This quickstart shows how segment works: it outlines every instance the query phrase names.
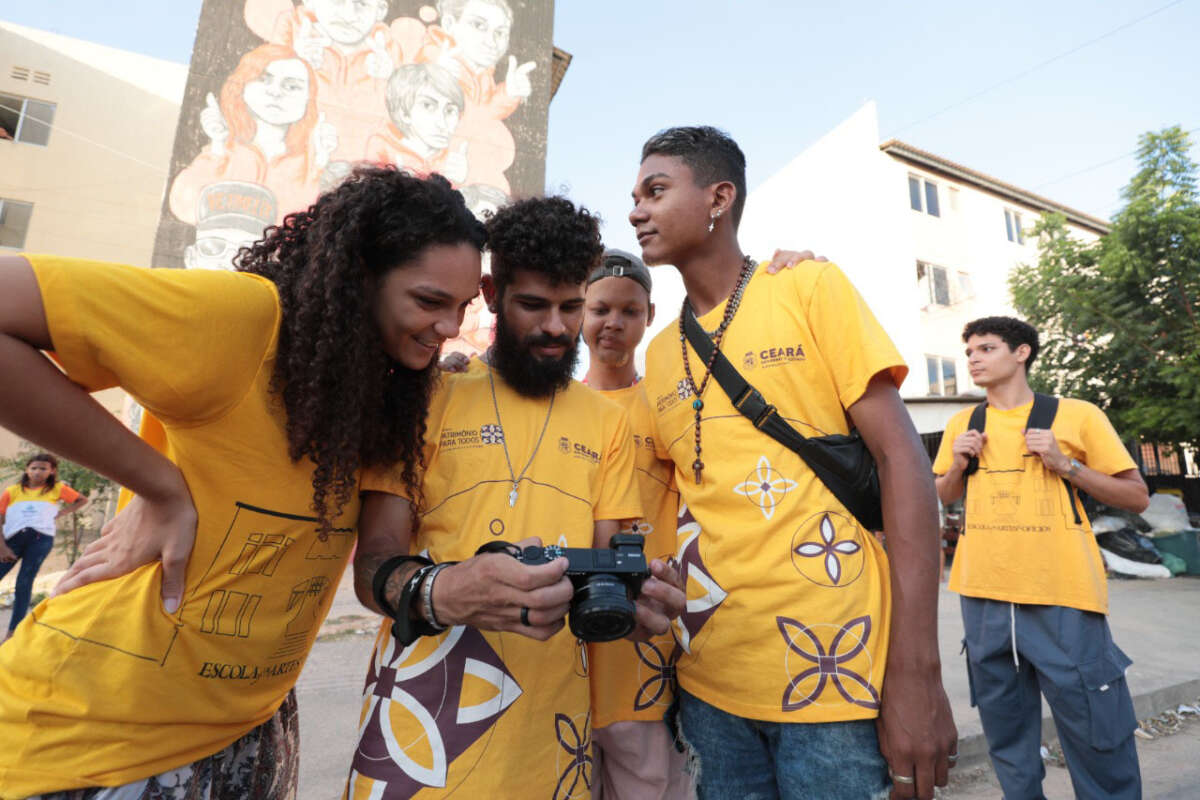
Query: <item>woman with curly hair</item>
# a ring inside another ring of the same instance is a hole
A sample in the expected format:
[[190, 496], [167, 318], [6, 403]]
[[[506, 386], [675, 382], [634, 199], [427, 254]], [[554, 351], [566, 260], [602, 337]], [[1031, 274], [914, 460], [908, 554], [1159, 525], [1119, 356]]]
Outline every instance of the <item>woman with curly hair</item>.
[[[464, 310], [477, 291], [485, 232], [444, 178], [417, 179], [390, 168], [365, 167], [238, 255], [238, 272], [144, 269], [48, 256], [0, 257], [0, 425], [115, 479], [137, 495], [76, 564], [51, 599], [32, 611], [0, 653], [0, 796], [99, 800], [149, 798], [292, 798], [296, 790], [298, 728], [293, 686], [330, 604], [354, 542], [360, 469], [392, 464], [416, 498], [426, 416], [440, 344], [457, 334]], [[85, 392], [121, 385], [162, 425], [164, 454], [126, 430]], [[53, 351], [65, 376], [37, 351]]]

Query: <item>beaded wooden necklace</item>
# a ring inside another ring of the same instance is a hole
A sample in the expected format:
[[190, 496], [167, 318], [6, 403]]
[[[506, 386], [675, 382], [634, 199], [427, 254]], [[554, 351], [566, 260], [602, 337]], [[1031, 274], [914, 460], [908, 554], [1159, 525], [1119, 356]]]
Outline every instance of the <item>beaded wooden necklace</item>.
[[693, 313], [688, 298], [684, 298], [679, 319], [679, 333], [686, 384], [695, 396], [692, 405], [695, 414], [694, 435], [696, 458], [692, 465], [696, 484], [701, 484], [704, 465], [701, 456], [701, 414], [704, 404], [702, 397], [712, 375], [712, 367], [721, 346], [723, 337], [739, 306], [742, 295], [755, 268], [755, 262], [747, 255], [743, 261], [737, 284], [728, 301], [720, 324], [715, 332], [705, 332], [713, 338], [714, 347], [705, 365], [705, 371], [698, 386], [691, 372], [687, 341], [684, 324], [685, 315]]

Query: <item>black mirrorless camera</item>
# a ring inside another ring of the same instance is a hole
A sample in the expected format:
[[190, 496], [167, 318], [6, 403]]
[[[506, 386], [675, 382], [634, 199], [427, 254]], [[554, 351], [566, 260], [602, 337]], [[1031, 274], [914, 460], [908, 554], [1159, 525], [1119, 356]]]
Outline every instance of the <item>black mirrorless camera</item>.
[[569, 609], [569, 628], [582, 641], [601, 642], [619, 639], [635, 628], [635, 601], [640, 592], [643, 581], [651, 575], [644, 553], [643, 536], [617, 533], [611, 540], [609, 548], [573, 548], [554, 545], [541, 547], [531, 546], [522, 549], [505, 542], [492, 542], [480, 548], [479, 552], [507, 552], [523, 563], [533, 565], [546, 564], [560, 557], [568, 558], [567, 574], [575, 589]]

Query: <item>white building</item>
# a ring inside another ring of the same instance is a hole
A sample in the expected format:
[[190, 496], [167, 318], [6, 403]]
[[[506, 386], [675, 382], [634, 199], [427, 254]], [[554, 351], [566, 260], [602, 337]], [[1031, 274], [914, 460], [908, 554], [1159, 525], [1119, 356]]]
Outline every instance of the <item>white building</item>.
[[[188, 66], [0, 21], [0, 253], [32, 252], [84, 257], [149, 267]], [[113, 413], [120, 411], [125, 393], [112, 389], [96, 396]], [[0, 456], [12, 455], [19, 445], [16, 436], [0, 428]]]
[[739, 236], [746, 253], [769, 253], [781, 245], [811, 248], [837, 262], [855, 284], [895, 342], [911, 371], [900, 391], [921, 433], [940, 433], [949, 415], [966, 403], [976, 403], [982, 391], [969, 380], [960, 332], [968, 320], [991, 315], [1014, 315], [1007, 285], [1009, 274], [1017, 264], [1037, 262], [1037, 242], [1025, 232], [1044, 211], [1063, 213], [1073, 234], [1088, 242], [1108, 232], [1108, 223], [894, 139], [880, 144], [876, 108], [872, 101], [838, 126], [749, 194]]

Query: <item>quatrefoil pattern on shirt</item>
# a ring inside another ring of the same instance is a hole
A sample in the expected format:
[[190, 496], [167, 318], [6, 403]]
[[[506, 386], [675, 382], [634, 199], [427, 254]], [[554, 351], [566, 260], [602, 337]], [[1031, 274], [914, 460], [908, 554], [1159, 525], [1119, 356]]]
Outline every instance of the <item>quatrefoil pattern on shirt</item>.
[[555, 713], [555, 723], [557, 742], [566, 755], [559, 754], [560, 775], [553, 796], [553, 800], [572, 800], [591, 796], [593, 765], [590, 722], [590, 713], [577, 725], [575, 720], [562, 713]]
[[813, 583], [830, 588], [843, 588], [855, 582], [863, 572], [866, 563], [861, 528], [848, 517], [837, 512], [828, 511], [813, 515], [803, 522], [793, 535], [791, 545], [791, 557], [793, 565], [800, 574]]
[[766, 520], [771, 520], [778, 505], [786, 494], [797, 487], [797, 482], [785, 477], [774, 468], [764, 454], [759, 458], [756, 468], [748, 475], [744, 481], [733, 488], [735, 493], [745, 496], [752, 503], [758, 507]]
[[[832, 686], [845, 702], [871, 709], [879, 709], [880, 698], [877, 689], [871, 685], [871, 659], [867, 647], [872, 630], [871, 617], [863, 615], [850, 620], [844, 625], [821, 624], [809, 626], [793, 618], [776, 616], [777, 626], [787, 645], [785, 668], [791, 677], [782, 694], [781, 709], [786, 712], [796, 711], [814, 704], [822, 705], [821, 696]], [[832, 631], [827, 645], [823, 643], [819, 632]], [[798, 672], [793, 671], [806, 664], [812, 665]]]

